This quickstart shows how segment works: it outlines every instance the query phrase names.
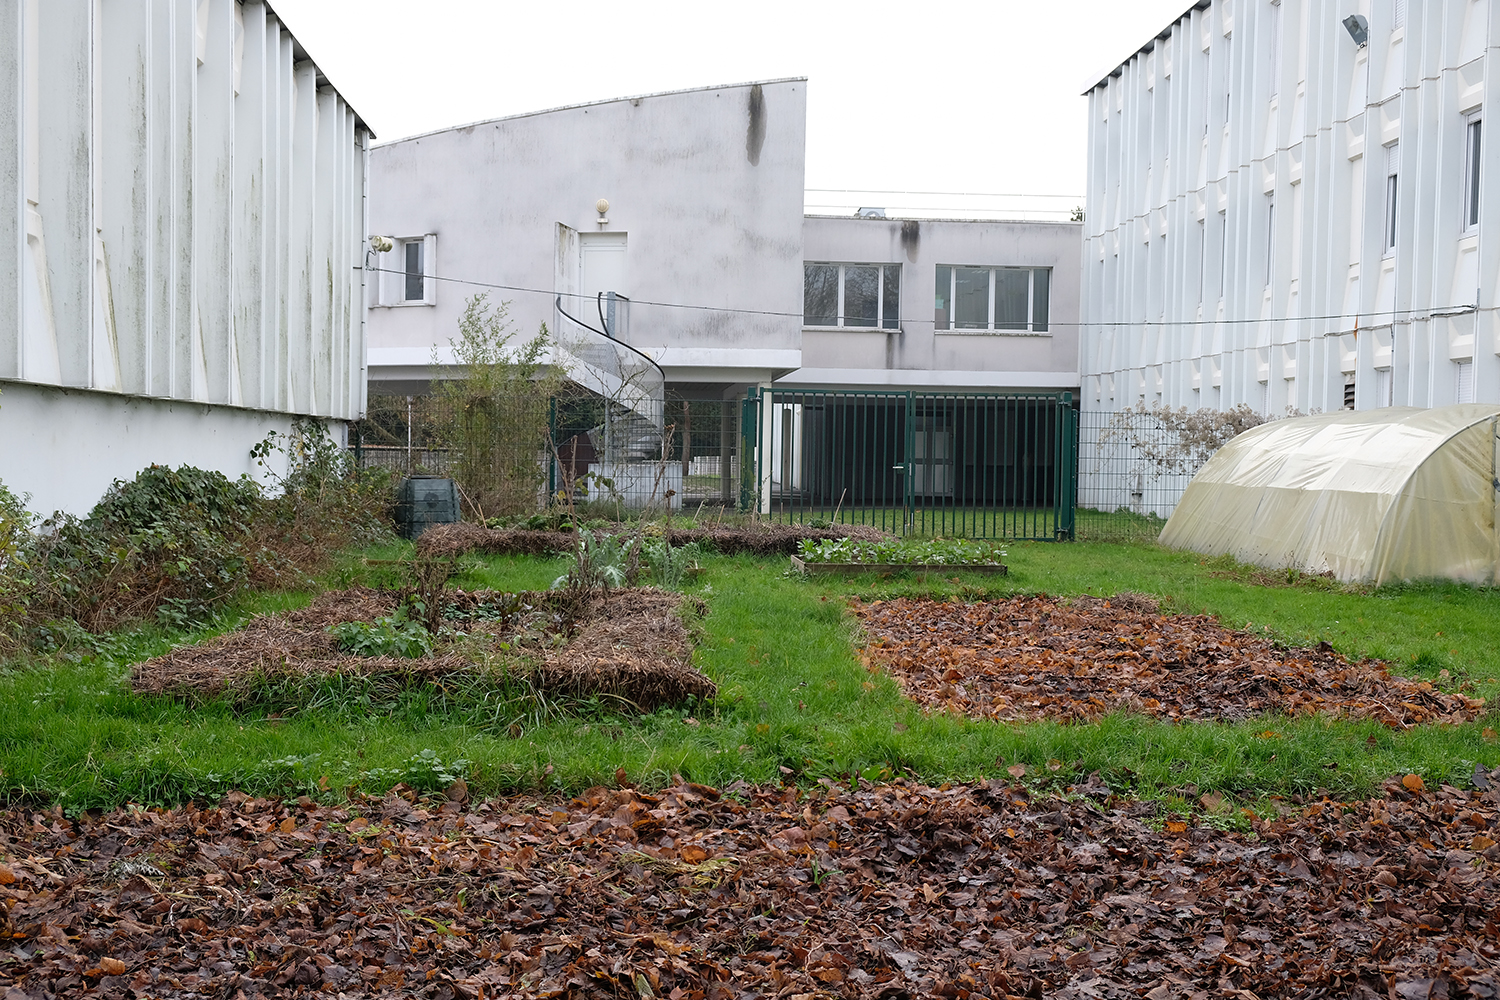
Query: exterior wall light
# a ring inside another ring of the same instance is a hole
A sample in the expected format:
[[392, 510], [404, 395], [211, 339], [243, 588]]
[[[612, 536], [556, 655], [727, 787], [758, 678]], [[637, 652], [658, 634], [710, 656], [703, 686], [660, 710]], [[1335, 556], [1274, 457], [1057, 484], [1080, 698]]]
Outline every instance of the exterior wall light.
[[1363, 48], [1368, 44], [1369, 36], [1368, 20], [1362, 15], [1354, 14], [1346, 18], [1342, 23], [1358, 47]]
[[597, 223], [601, 226], [607, 225], [609, 222], [607, 215], [610, 205], [607, 199], [601, 198], [596, 203], [595, 207], [598, 213], [598, 218]]
[[377, 253], [386, 253], [391, 252], [394, 248], [394, 239], [384, 236], [371, 236], [369, 239], [370, 249]]

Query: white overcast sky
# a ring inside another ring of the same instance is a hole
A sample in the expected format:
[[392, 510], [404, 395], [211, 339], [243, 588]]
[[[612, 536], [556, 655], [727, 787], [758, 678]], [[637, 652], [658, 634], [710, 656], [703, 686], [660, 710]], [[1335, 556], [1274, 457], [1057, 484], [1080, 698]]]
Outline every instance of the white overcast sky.
[[[659, 91], [791, 76], [808, 76], [807, 188], [1070, 196], [1080, 202], [1085, 186], [1085, 86], [1119, 63], [1191, 5], [1191, 0], [974, 0], [838, 3], [820, 0], [740, 2], [438, 0], [270, 0], [280, 16], [382, 142], [459, 124], [563, 105]], [[979, 208], [1000, 202], [906, 196], [904, 202]], [[808, 204], [872, 201], [862, 195], [814, 194]]]

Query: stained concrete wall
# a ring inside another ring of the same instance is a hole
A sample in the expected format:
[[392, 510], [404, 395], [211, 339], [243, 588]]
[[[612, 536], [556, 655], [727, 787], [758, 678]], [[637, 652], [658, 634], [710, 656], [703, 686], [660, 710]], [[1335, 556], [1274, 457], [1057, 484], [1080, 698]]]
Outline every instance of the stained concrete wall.
[[[970, 391], [1039, 390], [1076, 390], [1078, 386], [1078, 305], [1082, 224], [1072, 223], [876, 219], [809, 216], [804, 221], [804, 254], [806, 262], [900, 265], [900, 330], [804, 328], [802, 369], [779, 381], [779, 386], [878, 386], [900, 388], [931, 387]], [[937, 331], [934, 314], [936, 272], [939, 266], [1051, 268], [1050, 321], [1047, 333]]]
[[[426, 380], [435, 347], [443, 361], [467, 299], [490, 283], [491, 301], [508, 301], [515, 329], [529, 337], [544, 323], [557, 330], [554, 295], [563, 294], [567, 311], [597, 326], [596, 302], [579, 298], [579, 237], [624, 233], [627, 249], [623, 293], [632, 298], [627, 341], [657, 359], [673, 382], [753, 383], [799, 367], [806, 81], [799, 78], [614, 100], [479, 123], [375, 147], [371, 154], [371, 231], [402, 240], [428, 237], [430, 273], [481, 284], [438, 281], [424, 304], [393, 304], [392, 287], [370, 289], [370, 360], [372, 381]], [[381, 255], [381, 267], [400, 271], [399, 252]], [[595, 204], [608, 199], [608, 224], [600, 224]]]
[[[21, 422], [21, 382], [164, 400], [347, 419], [362, 413], [364, 402], [362, 260], [367, 130], [264, 2], [250, 0], [0, 0], [0, 389], [0, 475], [13, 489], [51, 497], [55, 481], [93, 482], [101, 470], [72, 468], [84, 451], [64, 446], [43, 453], [38, 425]], [[214, 421], [182, 418], [195, 408], [167, 407], [161, 433], [177, 450], [153, 450], [154, 460], [176, 463], [206, 456], [191, 436]], [[110, 477], [134, 475], [136, 450], [108, 448], [115, 424], [81, 425], [53, 405], [47, 411], [68, 427], [89, 426]], [[95, 491], [64, 505], [70, 509], [98, 498]], [[225, 415], [228, 423], [262, 418]]]

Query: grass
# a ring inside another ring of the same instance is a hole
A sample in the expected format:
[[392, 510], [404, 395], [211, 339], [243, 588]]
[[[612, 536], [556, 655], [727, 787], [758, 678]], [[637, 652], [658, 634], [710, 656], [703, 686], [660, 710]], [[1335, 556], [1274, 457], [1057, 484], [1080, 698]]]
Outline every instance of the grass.
[[[1341, 797], [1368, 793], [1387, 777], [1414, 771], [1429, 780], [1466, 784], [1475, 766], [1500, 767], [1500, 746], [1482, 734], [1500, 718], [1493, 710], [1481, 724], [1393, 732], [1374, 724], [1260, 718], [1240, 725], [1173, 725], [1119, 715], [1095, 725], [1005, 725], [923, 714], [903, 699], [894, 683], [860, 665], [846, 597], [936, 596], [963, 600], [1015, 591], [1107, 595], [1126, 589], [1159, 595], [1175, 610], [1219, 614], [1228, 625], [1266, 629], [1277, 640], [1300, 643], [1326, 640], [1345, 653], [1378, 655], [1402, 663], [1402, 673], [1469, 684], [1493, 702], [1500, 694], [1500, 591], [1424, 585], [1363, 594], [1316, 578], [1267, 577], [1234, 565], [1137, 545], [1013, 543], [1007, 579], [957, 573], [802, 580], [789, 577], [785, 559], [708, 557], [696, 590], [711, 603], [697, 660], [721, 688], [714, 704], [627, 718], [600, 704], [557, 705], [483, 682], [380, 694], [356, 683], [326, 683], [296, 693], [295, 708], [236, 710], [223, 702], [191, 709], [172, 699], [136, 697], [124, 684], [129, 662], [234, 626], [250, 614], [300, 605], [311, 595], [297, 592], [249, 597], [192, 634], [151, 627], [39, 663], [14, 665], [0, 675], [0, 791], [13, 800], [60, 803], [72, 809], [214, 797], [234, 787], [253, 793], [336, 796], [352, 786], [376, 793], [401, 780], [421, 789], [439, 789], [462, 773], [476, 795], [532, 790], [567, 792], [614, 781], [617, 767], [648, 787], [679, 776], [702, 783], [881, 780], [904, 773], [932, 782], [995, 777], [1016, 763], [1030, 765], [1040, 781], [1071, 781], [1097, 770], [1110, 785], [1173, 804], [1194, 792], [1226, 791], [1254, 799], [1326, 790]], [[546, 588], [566, 567], [563, 559], [467, 559], [453, 586], [513, 590]], [[328, 574], [328, 585], [400, 583], [401, 568], [354, 556]], [[371, 560], [399, 560], [410, 548], [395, 546], [362, 554]]]

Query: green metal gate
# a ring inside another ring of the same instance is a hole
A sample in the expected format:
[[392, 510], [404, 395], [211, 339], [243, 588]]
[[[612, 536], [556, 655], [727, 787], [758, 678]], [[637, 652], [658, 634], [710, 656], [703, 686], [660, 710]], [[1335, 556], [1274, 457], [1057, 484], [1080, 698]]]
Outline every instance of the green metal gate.
[[741, 465], [741, 508], [787, 523], [867, 524], [893, 533], [973, 538], [1066, 539], [1073, 538], [1077, 476], [1078, 422], [1071, 394], [986, 394], [892, 391], [752, 389], [743, 404], [741, 455], [754, 457]]

